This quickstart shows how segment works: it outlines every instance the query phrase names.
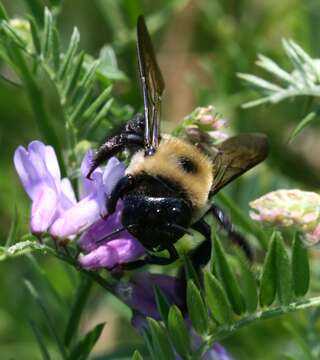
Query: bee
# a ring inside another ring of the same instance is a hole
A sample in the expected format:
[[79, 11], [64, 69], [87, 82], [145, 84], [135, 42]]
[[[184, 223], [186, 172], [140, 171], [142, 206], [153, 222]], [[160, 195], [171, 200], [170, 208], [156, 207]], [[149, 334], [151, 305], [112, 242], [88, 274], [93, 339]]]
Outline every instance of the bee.
[[[229, 138], [220, 144], [213, 155], [209, 156], [196, 144], [177, 137], [160, 133], [160, 106], [165, 83], [156, 59], [151, 40], [143, 16], [139, 16], [137, 23], [137, 48], [139, 71], [143, 96], [144, 114], [138, 113], [128, 122], [120, 133], [108, 139], [97, 151], [88, 174], [88, 179], [94, 169], [122, 150], [127, 149], [133, 152], [124, 177], [119, 180], [107, 201], [108, 214], [114, 213], [119, 198], [123, 201], [122, 222], [123, 228], [117, 230], [110, 235], [126, 230], [142, 243], [148, 253], [144, 257], [128, 264], [123, 264], [123, 268], [132, 269], [148, 264], [170, 264], [180, 257], [174, 245], [181, 237], [193, 229], [203, 234], [205, 240], [192, 251], [191, 257], [195, 268], [204, 265], [209, 261], [211, 253], [210, 227], [203, 218], [211, 211], [219, 223], [227, 232], [232, 240], [242, 246], [249, 257], [251, 256], [250, 249], [240, 234], [236, 232], [229, 219], [217, 205], [210, 203], [209, 199], [227, 184], [265, 159], [268, 153], [268, 145], [267, 136], [260, 134], [243, 134]], [[159, 256], [158, 251], [167, 250], [169, 257]]]

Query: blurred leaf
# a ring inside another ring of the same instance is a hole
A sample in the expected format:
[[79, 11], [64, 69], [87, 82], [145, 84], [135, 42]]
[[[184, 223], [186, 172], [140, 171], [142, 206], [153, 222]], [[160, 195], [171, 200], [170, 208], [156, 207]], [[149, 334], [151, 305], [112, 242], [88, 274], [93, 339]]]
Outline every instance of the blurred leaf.
[[199, 290], [195, 285], [193, 281], [189, 279], [187, 287], [187, 301], [188, 313], [190, 317], [193, 326], [196, 331], [203, 336], [207, 333], [208, 329], [208, 311], [205, 305]]
[[214, 241], [215, 263], [218, 276], [220, 280], [223, 285], [227, 295], [230, 303], [235, 313], [239, 315], [245, 312], [246, 306], [244, 299], [237, 281], [227, 260], [224, 251], [217, 235], [215, 233]]
[[136, 350], [133, 355], [132, 358], [132, 360], [144, 360], [142, 356], [141, 355], [138, 350]]
[[120, 70], [119, 71], [118, 65], [114, 51], [112, 47], [108, 45], [106, 45], [100, 50], [100, 54], [99, 59], [100, 61], [98, 69], [98, 75], [102, 78], [108, 82], [110, 80], [127, 80], [127, 78], [124, 73]]
[[232, 318], [232, 312], [231, 307], [228, 301], [227, 297], [223, 288], [219, 282], [211, 273], [205, 272], [205, 288], [206, 298], [207, 304], [213, 316], [218, 323], [222, 324], [226, 323], [230, 323]]
[[86, 360], [90, 354], [90, 353], [98, 340], [104, 328], [105, 324], [106, 323], [100, 323], [87, 333], [73, 349], [67, 359], [68, 360]]
[[44, 14], [44, 31], [42, 49], [42, 53], [45, 59], [46, 58], [51, 54], [49, 54], [49, 50], [51, 49], [50, 45], [52, 44], [53, 22], [52, 13], [49, 11], [47, 7], [45, 7]]
[[309, 287], [310, 279], [310, 269], [309, 262], [308, 251], [306, 247], [301, 239], [298, 234], [296, 234], [293, 245], [292, 258], [292, 271], [293, 277], [294, 291], [296, 296], [304, 296], [307, 292]]
[[30, 325], [35, 336], [40, 350], [41, 354], [43, 360], [50, 360], [51, 358], [48, 350], [45, 344], [45, 342], [42, 336], [41, 332], [38, 328], [36, 324], [31, 320], [29, 320]]
[[260, 304], [262, 307], [266, 306], [270, 306], [273, 302], [275, 298], [277, 286], [276, 269], [276, 246], [275, 235], [274, 233], [270, 241], [267, 254], [266, 255], [263, 267], [262, 272], [260, 287]]
[[276, 244], [276, 269], [277, 285], [277, 289], [279, 300], [282, 305], [288, 305], [292, 299], [292, 270], [290, 262], [289, 257], [285, 248], [283, 240], [280, 233], [276, 232], [275, 238]]
[[76, 336], [81, 317], [88, 299], [92, 285], [92, 280], [86, 277], [81, 277], [80, 280], [77, 291], [75, 295], [74, 300], [68, 321], [65, 331], [64, 338], [64, 343], [68, 348], [72, 341]]
[[[16, 240], [17, 239], [18, 225], [19, 220], [18, 217], [17, 207], [15, 205], [13, 217], [10, 228], [8, 236], [6, 240], [5, 247], [6, 248], [10, 247]], [[1, 249], [0, 251], [0, 261], [1, 259]]]
[[161, 290], [158, 286], [154, 286], [154, 291], [157, 308], [161, 316], [161, 317], [165, 324], [167, 324], [169, 311], [170, 310], [170, 306], [165, 296]]
[[25, 280], [24, 282], [26, 286], [27, 289], [35, 301], [39, 308], [42, 312], [47, 325], [50, 331], [53, 336], [54, 340], [61, 355], [62, 359], [66, 359], [66, 351], [56, 330], [52, 322], [51, 318], [47, 309], [46, 308], [42, 299], [33, 285], [29, 280]]
[[288, 322], [285, 322], [284, 325], [290, 333], [292, 337], [295, 341], [294, 340], [295, 344], [298, 344], [304, 355], [306, 359], [311, 360], [316, 360], [316, 359], [313, 355], [309, 345], [307, 341], [304, 338], [298, 331], [294, 326], [294, 325]]
[[31, 33], [33, 44], [37, 54], [40, 55], [41, 53], [41, 46], [40, 33], [37, 25], [33, 18], [30, 18], [29, 20]]
[[177, 306], [173, 305], [170, 309], [168, 317], [168, 327], [170, 335], [170, 339], [171, 339], [174, 345], [176, 350], [183, 358], [187, 358], [191, 352], [191, 348], [189, 332], [187, 328], [180, 310]]
[[316, 118], [317, 114], [316, 112], [311, 112], [305, 116], [299, 123], [295, 128], [290, 135], [289, 140], [289, 142], [292, 142], [296, 136], [300, 134], [305, 128], [307, 126]]
[[0, 3], [0, 20], [4, 20], [8, 21], [9, 19], [6, 11], [1, 1]]
[[65, 76], [68, 75], [68, 71], [70, 66], [74, 61], [76, 53], [76, 52], [78, 48], [80, 40], [80, 34], [77, 28], [75, 27], [74, 27], [69, 44], [69, 46], [66, 53], [59, 72], [59, 76], [60, 80], [64, 80]]
[[148, 318], [148, 323], [150, 330], [155, 354], [157, 354], [157, 359], [162, 360], [174, 360], [174, 355], [171, 346], [164, 328], [155, 320], [151, 318]]
[[24, 0], [29, 8], [32, 15], [34, 17], [38, 24], [42, 26], [43, 24], [44, 5], [43, 4], [41, 0]]

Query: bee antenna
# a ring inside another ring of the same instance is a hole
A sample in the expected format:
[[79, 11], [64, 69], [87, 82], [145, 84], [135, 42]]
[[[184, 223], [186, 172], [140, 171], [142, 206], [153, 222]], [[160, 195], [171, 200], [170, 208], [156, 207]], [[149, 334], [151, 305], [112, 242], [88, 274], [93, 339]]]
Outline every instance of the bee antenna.
[[113, 237], [113, 236], [126, 230], [129, 228], [130, 228], [134, 225], [129, 225], [128, 227], [124, 227], [116, 229], [107, 235], [103, 237], [96, 241], [97, 245], [98, 244]]

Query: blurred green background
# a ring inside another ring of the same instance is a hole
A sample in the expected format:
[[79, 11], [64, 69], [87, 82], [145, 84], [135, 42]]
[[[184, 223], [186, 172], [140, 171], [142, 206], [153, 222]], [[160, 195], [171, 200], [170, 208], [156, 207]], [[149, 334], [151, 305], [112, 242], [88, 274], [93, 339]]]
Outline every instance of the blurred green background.
[[[291, 144], [287, 144], [288, 135], [303, 116], [306, 99], [284, 102], [276, 106], [255, 108], [248, 110], [241, 109], [241, 104], [255, 96], [235, 74], [239, 72], [262, 73], [254, 65], [257, 53], [264, 53], [286, 67], [281, 46], [282, 37], [292, 38], [314, 57], [319, 56], [320, 48], [320, 3], [316, 0], [158, 0], [151, 1], [133, 0], [63, 0], [59, 18], [59, 28], [66, 45], [74, 26], [78, 26], [81, 36], [81, 48], [96, 57], [103, 45], [108, 44], [114, 49], [120, 69], [126, 74], [126, 78], [116, 82], [113, 93], [120, 105], [141, 111], [142, 102], [137, 73], [135, 42], [135, 26], [137, 16], [142, 13], [147, 17], [160, 66], [163, 72], [167, 87], [163, 103], [164, 128], [169, 129], [196, 107], [212, 104], [228, 120], [233, 132], [258, 131], [268, 133], [271, 143], [271, 156], [265, 165], [252, 175], [235, 183], [229, 191], [235, 201], [247, 211], [249, 201], [270, 190], [282, 187], [316, 189], [320, 183], [320, 157], [313, 154], [319, 154], [319, 124], [315, 123]], [[67, 320], [68, 310], [75, 294], [75, 273], [53, 259], [27, 257], [0, 263], [0, 359], [41, 359], [29, 322], [36, 323], [47, 338], [48, 344], [54, 344], [49, 336], [48, 325], [38, 304], [31, 298], [24, 284], [24, 279], [30, 279], [37, 288], [51, 315], [57, 328]], [[19, 235], [26, 233], [30, 203], [20, 184], [13, 167], [12, 159], [15, 148], [22, 143], [25, 147], [32, 139], [41, 139], [24, 88], [11, 85], [0, 79], [1, 144], [0, 159], [0, 236], [3, 243], [8, 233], [15, 205], [19, 215]], [[130, 356], [135, 348], [143, 346], [142, 341], [129, 327], [130, 313], [125, 307], [99, 289], [94, 289], [81, 326], [83, 332], [99, 322], [108, 321], [105, 330], [95, 349], [94, 355], [98, 359], [124, 359]], [[237, 359], [283, 359], [284, 351], [296, 346], [286, 326], [286, 322], [295, 323], [302, 330], [307, 317], [299, 313], [296, 317], [268, 321], [241, 331], [224, 343]], [[26, 17], [29, 11], [27, 5], [33, 1], [3, 0], [10, 17]], [[105, 129], [95, 132], [93, 140], [99, 142], [105, 137]], [[44, 85], [42, 92], [50, 97], [49, 90]]]

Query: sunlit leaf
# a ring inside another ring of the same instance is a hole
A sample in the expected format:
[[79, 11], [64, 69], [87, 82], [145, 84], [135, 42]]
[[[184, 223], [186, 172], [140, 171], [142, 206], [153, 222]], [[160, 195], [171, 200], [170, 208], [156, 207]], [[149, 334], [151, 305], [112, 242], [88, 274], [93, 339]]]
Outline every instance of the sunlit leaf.
[[151, 318], [148, 318], [148, 323], [150, 330], [152, 338], [152, 341], [155, 353], [157, 354], [157, 358], [159, 358], [159, 360], [174, 360], [174, 355], [169, 341], [166, 334], [165, 330], [162, 325], [155, 320]]
[[199, 334], [204, 335], [208, 332], [208, 311], [202, 298], [201, 294], [199, 290], [195, 285], [192, 280], [189, 280], [187, 287], [187, 301], [188, 313], [190, 317], [192, 324], [194, 328]]

